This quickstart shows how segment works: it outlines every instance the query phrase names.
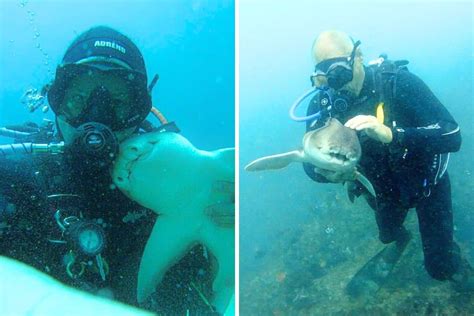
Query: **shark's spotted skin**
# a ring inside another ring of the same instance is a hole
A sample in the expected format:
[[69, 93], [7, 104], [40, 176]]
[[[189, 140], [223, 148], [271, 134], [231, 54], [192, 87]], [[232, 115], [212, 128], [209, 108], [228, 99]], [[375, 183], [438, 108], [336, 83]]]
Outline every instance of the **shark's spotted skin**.
[[210, 152], [197, 149], [184, 137], [175, 133], [162, 133], [157, 132], [138, 136], [123, 143], [113, 171], [113, 179], [118, 188], [135, 201], [159, 214], [142, 256], [138, 278], [138, 301], [143, 302], [154, 290], [156, 286], [162, 279], [166, 271], [184, 256], [190, 248], [199, 243], [207, 247], [216, 258], [218, 263], [218, 270], [213, 284], [214, 296], [212, 302], [219, 312], [224, 312], [232, 297], [234, 288], [234, 148], [222, 149]]
[[335, 172], [343, 174], [354, 173], [354, 179], [362, 183], [373, 196], [375, 196], [375, 192], [373, 187], [369, 180], [359, 173], [354, 171], [361, 156], [361, 149], [359, 141], [355, 131], [342, 125], [337, 119], [330, 118], [324, 127], [306, 133], [303, 138], [303, 147], [302, 149], [260, 158], [248, 164], [244, 169], [248, 171], [260, 171], [284, 168], [293, 162], [305, 162], [313, 164], [317, 170], [323, 170]]

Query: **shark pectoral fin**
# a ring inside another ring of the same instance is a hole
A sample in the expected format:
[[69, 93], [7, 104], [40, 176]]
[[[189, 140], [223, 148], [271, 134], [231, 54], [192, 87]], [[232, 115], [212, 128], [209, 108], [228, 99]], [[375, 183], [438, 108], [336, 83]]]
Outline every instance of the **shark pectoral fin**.
[[367, 178], [359, 172], [356, 172], [356, 178], [368, 191], [373, 197], [376, 197], [376, 193], [373, 186]]
[[202, 234], [200, 236], [201, 243], [208, 248], [211, 253], [217, 259], [217, 273], [213, 283], [214, 296], [212, 300], [212, 303], [221, 315], [226, 310], [231, 301], [232, 296], [234, 293], [235, 276], [234, 269], [235, 260], [234, 251], [234, 234], [235, 230], [232, 228], [216, 227], [210, 220], [202, 230]]
[[137, 297], [139, 303], [143, 302], [154, 292], [156, 287], [162, 280], [166, 272], [186, 254], [197, 242], [196, 233], [198, 225], [194, 219], [185, 221], [164, 216], [159, 216], [154, 226], [144, 250], [140, 265], [138, 276]]
[[290, 152], [269, 156], [263, 157], [253, 161], [244, 167], [246, 171], [257, 171], [270, 170], [281, 169], [287, 167], [290, 163], [295, 162], [299, 162], [304, 161], [303, 156], [303, 152], [295, 150]]

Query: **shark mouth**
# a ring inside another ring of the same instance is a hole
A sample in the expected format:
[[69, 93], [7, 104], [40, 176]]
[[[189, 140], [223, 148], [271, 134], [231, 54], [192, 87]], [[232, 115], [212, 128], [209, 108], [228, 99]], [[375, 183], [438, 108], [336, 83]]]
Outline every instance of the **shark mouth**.
[[322, 152], [322, 153], [325, 158], [327, 162], [341, 165], [346, 166], [355, 165], [358, 159], [356, 155], [353, 151], [338, 147], [333, 147], [328, 150], [330, 151]]

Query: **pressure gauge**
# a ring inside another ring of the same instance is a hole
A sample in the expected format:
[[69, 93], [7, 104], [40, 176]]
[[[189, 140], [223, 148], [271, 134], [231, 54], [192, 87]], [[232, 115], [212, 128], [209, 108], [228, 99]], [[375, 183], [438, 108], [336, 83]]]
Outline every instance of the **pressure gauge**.
[[95, 256], [101, 253], [105, 246], [105, 235], [102, 227], [98, 224], [94, 222], [86, 221], [80, 221], [75, 223], [68, 229], [70, 237], [78, 250], [83, 254], [87, 256]]

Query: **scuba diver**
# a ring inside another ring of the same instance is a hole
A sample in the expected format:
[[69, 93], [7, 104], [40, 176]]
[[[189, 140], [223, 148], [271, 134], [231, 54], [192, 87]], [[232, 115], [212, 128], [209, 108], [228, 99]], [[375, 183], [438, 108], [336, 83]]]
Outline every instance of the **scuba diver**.
[[[381, 286], [384, 278], [379, 275], [388, 275], [401, 256], [411, 238], [410, 234], [403, 224], [409, 208], [416, 208], [423, 248], [425, 269], [433, 279], [452, 281], [453, 287], [460, 292], [474, 291], [474, 273], [467, 260], [461, 256], [459, 247], [453, 239], [453, 219], [450, 182], [447, 170], [450, 153], [458, 151], [462, 143], [459, 126], [451, 115], [420, 78], [409, 72], [406, 66], [407, 61], [391, 61], [384, 55], [367, 66], [363, 65], [360, 41], [355, 42], [345, 33], [338, 31], [324, 31], [314, 42], [312, 52], [316, 64], [314, 73], [310, 77], [313, 88], [297, 100], [290, 111], [290, 116], [296, 121], [305, 121], [307, 131], [323, 127], [328, 118], [334, 117], [358, 133], [362, 151], [359, 169], [371, 182], [377, 194], [374, 199], [364, 187], [355, 184], [347, 191], [352, 202], [356, 196], [363, 195], [375, 213], [381, 243], [389, 245], [365, 265], [346, 287], [349, 294], [357, 296], [367, 289], [369, 283]], [[354, 180], [354, 174], [348, 173], [344, 174], [316, 169], [311, 163], [303, 163], [304, 170], [311, 179], [318, 182], [342, 183], [348, 180]], [[295, 110], [302, 101], [312, 95], [305, 117], [296, 117]], [[373, 272], [383, 270], [382, 274]]]
[[[113, 162], [118, 153], [118, 144], [133, 134], [155, 131], [180, 132], [175, 124], [167, 121], [161, 113], [152, 106], [151, 91], [158, 78], [157, 74], [149, 84], [143, 56], [137, 47], [128, 37], [109, 27], [97, 26], [79, 35], [70, 45], [57, 69], [54, 81], [42, 90], [43, 96], [37, 97], [36, 102], [46, 96], [55, 116], [55, 124], [50, 121], [39, 127], [32, 123], [22, 126], [11, 126], [0, 129], [0, 135], [15, 138], [14, 144], [0, 146], [0, 254], [19, 260], [53, 276], [64, 283], [80, 289], [119, 300], [136, 306], [136, 280], [141, 256], [156, 218], [154, 213], [128, 198], [114, 186], [110, 173]], [[202, 302], [202, 293], [189, 287], [190, 282], [211, 286], [209, 264], [202, 248], [197, 247], [173, 270], [182, 269], [177, 273], [169, 272], [157, 290], [157, 298], [144, 307], [160, 312], [185, 315], [187, 309], [209, 312], [209, 307]], [[151, 111], [163, 124], [155, 128], [146, 118]]]

